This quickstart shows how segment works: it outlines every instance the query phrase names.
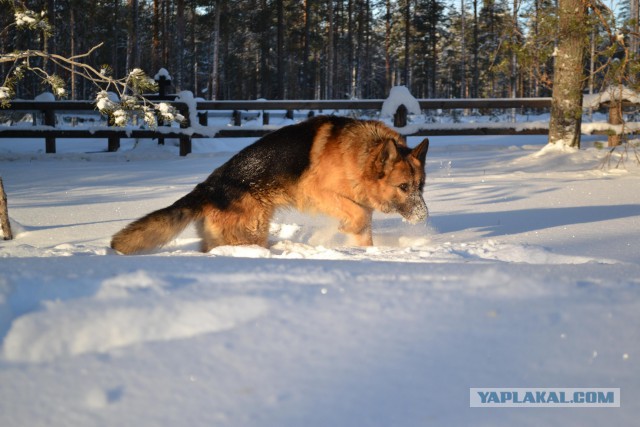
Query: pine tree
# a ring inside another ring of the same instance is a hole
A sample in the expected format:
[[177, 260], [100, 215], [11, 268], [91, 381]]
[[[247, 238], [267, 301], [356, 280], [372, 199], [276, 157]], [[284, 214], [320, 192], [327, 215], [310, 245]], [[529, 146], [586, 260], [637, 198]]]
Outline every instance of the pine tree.
[[440, 25], [444, 19], [444, 6], [439, 0], [423, 0], [417, 2], [414, 17], [414, 26], [416, 34], [415, 49], [415, 61], [416, 69], [413, 90], [414, 95], [421, 97], [428, 97], [432, 98], [436, 97], [436, 84], [438, 76], [438, 71], [440, 32]]

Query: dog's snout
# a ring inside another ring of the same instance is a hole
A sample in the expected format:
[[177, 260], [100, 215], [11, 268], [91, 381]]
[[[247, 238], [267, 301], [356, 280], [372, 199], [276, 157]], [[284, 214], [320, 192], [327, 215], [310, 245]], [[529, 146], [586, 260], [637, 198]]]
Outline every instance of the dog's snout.
[[401, 214], [405, 220], [412, 224], [416, 224], [421, 222], [427, 219], [428, 215], [428, 209], [426, 204], [424, 200], [421, 195], [418, 194], [410, 198], [404, 209], [399, 210]]

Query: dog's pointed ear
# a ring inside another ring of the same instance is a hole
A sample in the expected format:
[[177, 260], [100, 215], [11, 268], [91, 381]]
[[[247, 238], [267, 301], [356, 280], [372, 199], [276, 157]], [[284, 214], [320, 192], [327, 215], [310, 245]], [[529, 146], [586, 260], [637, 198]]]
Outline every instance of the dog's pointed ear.
[[426, 158], [427, 153], [429, 146], [429, 139], [425, 138], [422, 142], [411, 151], [411, 155], [420, 161], [421, 164], [424, 165]]
[[388, 139], [381, 145], [377, 154], [375, 163], [378, 174], [381, 177], [385, 176], [387, 169], [391, 167], [395, 163], [399, 156], [398, 148], [394, 140]]

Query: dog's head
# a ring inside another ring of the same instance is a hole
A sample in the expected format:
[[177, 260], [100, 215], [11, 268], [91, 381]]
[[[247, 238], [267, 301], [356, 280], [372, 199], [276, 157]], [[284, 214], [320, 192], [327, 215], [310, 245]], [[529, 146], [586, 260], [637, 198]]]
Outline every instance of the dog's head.
[[372, 186], [375, 190], [370, 196], [374, 208], [386, 213], [396, 212], [409, 222], [415, 224], [425, 220], [428, 215], [428, 209], [422, 195], [425, 178], [425, 162], [429, 144], [429, 140], [425, 138], [419, 145], [412, 149], [394, 139], [385, 139], [371, 154], [372, 166], [370, 170], [374, 174], [372, 177], [376, 183]]

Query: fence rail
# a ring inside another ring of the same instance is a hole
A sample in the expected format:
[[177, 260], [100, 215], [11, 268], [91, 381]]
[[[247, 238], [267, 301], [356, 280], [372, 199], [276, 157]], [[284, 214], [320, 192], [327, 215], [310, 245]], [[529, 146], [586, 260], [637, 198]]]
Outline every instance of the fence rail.
[[[56, 138], [99, 138], [108, 140], [107, 151], [118, 151], [121, 138], [154, 138], [161, 142], [167, 137], [180, 139], [180, 155], [188, 155], [191, 151], [191, 138], [245, 136], [258, 137], [274, 129], [249, 129], [241, 127], [243, 116], [255, 111], [262, 115], [264, 125], [269, 124], [271, 111], [285, 111], [286, 116], [292, 118], [294, 110], [309, 110], [311, 115], [316, 111], [328, 113], [338, 110], [381, 110], [385, 99], [373, 100], [293, 100], [199, 101], [195, 106], [199, 123], [189, 123], [188, 119], [180, 128], [161, 126], [155, 129], [124, 129], [116, 127], [98, 126], [59, 127], [56, 120], [57, 114], [65, 113], [94, 111], [99, 116], [93, 101], [12, 101], [8, 108], [0, 110], [0, 114], [8, 112], [27, 112], [39, 114], [42, 118], [42, 125], [31, 128], [24, 126], [0, 126], [0, 138], [44, 138], [46, 153], [56, 153]], [[394, 124], [402, 134], [420, 136], [465, 135], [547, 134], [548, 130], [545, 126], [518, 127], [515, 123], [492, 123], [485, 126], [478, 124], [470, 128], [443, 125], [433, 126], [425, 125], [418, 129], [407, 125], [407, 108], [401, 105], [395, 113]], [[551, 105], [551, 98], [512, 98], [508, 99], [420, 99], [418, 102], [422, 110], [484, 109], [548, 109]], [[222, 129], [208, 126], [208, 115], [215, 111], [228, 111], [234, 125]], [[189, 117], [189, 107], [186, 103], [178, 101], [165, 101], [175, 106], [185, 117]]]

